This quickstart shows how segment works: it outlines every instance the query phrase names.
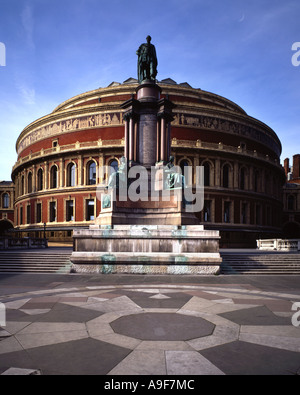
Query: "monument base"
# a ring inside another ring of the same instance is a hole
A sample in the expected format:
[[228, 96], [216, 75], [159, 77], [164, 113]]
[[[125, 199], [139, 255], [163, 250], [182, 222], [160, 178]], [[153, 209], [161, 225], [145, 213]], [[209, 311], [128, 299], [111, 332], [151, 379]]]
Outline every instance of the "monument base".
[[222, 259], [219, 253], [219, 232], [203, 230], [203, 226], [195, 225], [184, 226], [162, 225], [158, 226], [150, 225], [119, 225], [111, 226], [95, 225], [86, 230], [74, 230], [74, 251], [71, 257], [72, 271], [77, 273], [130, 274], [219, 274]]

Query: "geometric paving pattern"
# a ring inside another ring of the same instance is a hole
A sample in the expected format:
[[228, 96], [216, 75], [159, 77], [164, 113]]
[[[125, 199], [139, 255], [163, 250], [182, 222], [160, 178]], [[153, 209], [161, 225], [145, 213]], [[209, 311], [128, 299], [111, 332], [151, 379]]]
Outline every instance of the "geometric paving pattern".
[[250, 285], [173, 285], [167, 284], [157, 285], [68, 285], [60, 283], [54, 283], [47, 288], [10, 293], [0, 300], [6, 306], [6, 326], [0, 327], [0, 374], [85, 375], [217, 375], [250, 374], [295, 375], [300, 373], [300, 328], [291, 324], [293, 302], [300, 302], [300, 295], [285, 293], [264, 292]]

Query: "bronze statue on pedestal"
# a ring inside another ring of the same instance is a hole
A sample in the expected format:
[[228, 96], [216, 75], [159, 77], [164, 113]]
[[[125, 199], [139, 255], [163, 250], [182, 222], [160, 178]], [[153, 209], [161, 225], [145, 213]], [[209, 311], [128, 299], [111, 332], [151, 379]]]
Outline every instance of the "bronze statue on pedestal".
[[157, 71], [157, 67], [158, 63], [157, 59], [155, 46], [151, 42], [151, 36], [147, 36], [147, 43], [142, 44], [139, 48], [136, 53], [138, 56], [138, 80], [140, 84], [146, 81], [156, 81]]

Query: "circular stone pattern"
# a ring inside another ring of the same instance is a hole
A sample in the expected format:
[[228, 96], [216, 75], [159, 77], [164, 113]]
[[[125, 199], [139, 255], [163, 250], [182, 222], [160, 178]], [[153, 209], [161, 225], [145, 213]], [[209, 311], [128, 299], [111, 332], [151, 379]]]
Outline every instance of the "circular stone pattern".
[[116, 333], [138, 339], [152, 341], [185, 341], [193, 339], [212, 335], [215, 325], [199, 317], [173, 313], [144, 313], [142, 314], [135, 314], [122, 317], [114, 321], [110, 324], [112, 328]]

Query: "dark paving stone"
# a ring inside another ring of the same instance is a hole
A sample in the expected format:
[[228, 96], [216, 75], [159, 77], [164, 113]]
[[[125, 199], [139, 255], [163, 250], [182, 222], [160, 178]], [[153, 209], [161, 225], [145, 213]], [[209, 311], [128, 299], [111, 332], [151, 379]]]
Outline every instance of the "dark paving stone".
[[201, 354], [226, 374], [231, 375], [295, 375], [300, 367], [300, 353], [293, 352], [249, 343], [236, 341], [225, 345], [211, 348], [200, 352]]
[[[6, 318], [7, 322], [11, 321], [22, 322], [35, 322], [37, 319], [38, 315], [29, 315], [19, 310], [11, 309], [7, 309], [6, 312]], [[40, 318], [42, 316], [40, 315], [39, 315]]]
[[131, 351], [131, 350], [89, 338], [80, 340], [63, 343], [55, 345], [39, 347], [27, 350], [30, 357], [35, 363], [35, 367], [41, 369], [44, 374], [77, 375], [105, 375], [126, 357]]
[[35, 361], [30, 357], [26, 351], [16, 351], [18, 352], [13, 352], [4, 354], [0, 354], [0, 372], [3, 372], [12, 367], [28, 369], [37, 369], [37, 367]]
[[110, 324], [115, 332], [121, 334], [142, 340], [157, 341], [184, 341], [192, 339], [211, 335], [214, 331], [215, 325], [201, 318], [179, 314], [171, 313], [145, 313], [121, 317]]
[[292, 302], [284, 300], [256, 299], [242, 299], [232, 298], [233, 302], [239, 304], [249, 304], [260, 305], [264, 305], [269, 309], [272, 311], [277, 312], [291, 312], [292, 310]]
[[135, 303], [139, 306], [143, 308], [177, 308], [179, 309], [185, 305], [192, 297], [192, 295], [185, 293], [181, 292], [175, 293], [169, 293], [163, 294], [169, 297], [169, 299], [153, 299], [150, 297], [156, 295], [156, 293], [137, 292], [123, 291], [119, 292], [119, 293], [127, 296]]
[[258, 307], [252, 308], [230, 312], [219, 314], [221, 316], [231, 321], [240, 325], [256, 325], [260, 326], [275, 325], [291, 325], [291, 319], [288, 317], [278, 317], [265, 306], [260, 306]]
[[53, 310], [47, 313], [42, 315], [38, 320], [40, 322], [70, 322], [83, 323], [91, 320], [105, 314], [98, 311], [91, 310], [74, 306], [68, 306], [58, 303]]

